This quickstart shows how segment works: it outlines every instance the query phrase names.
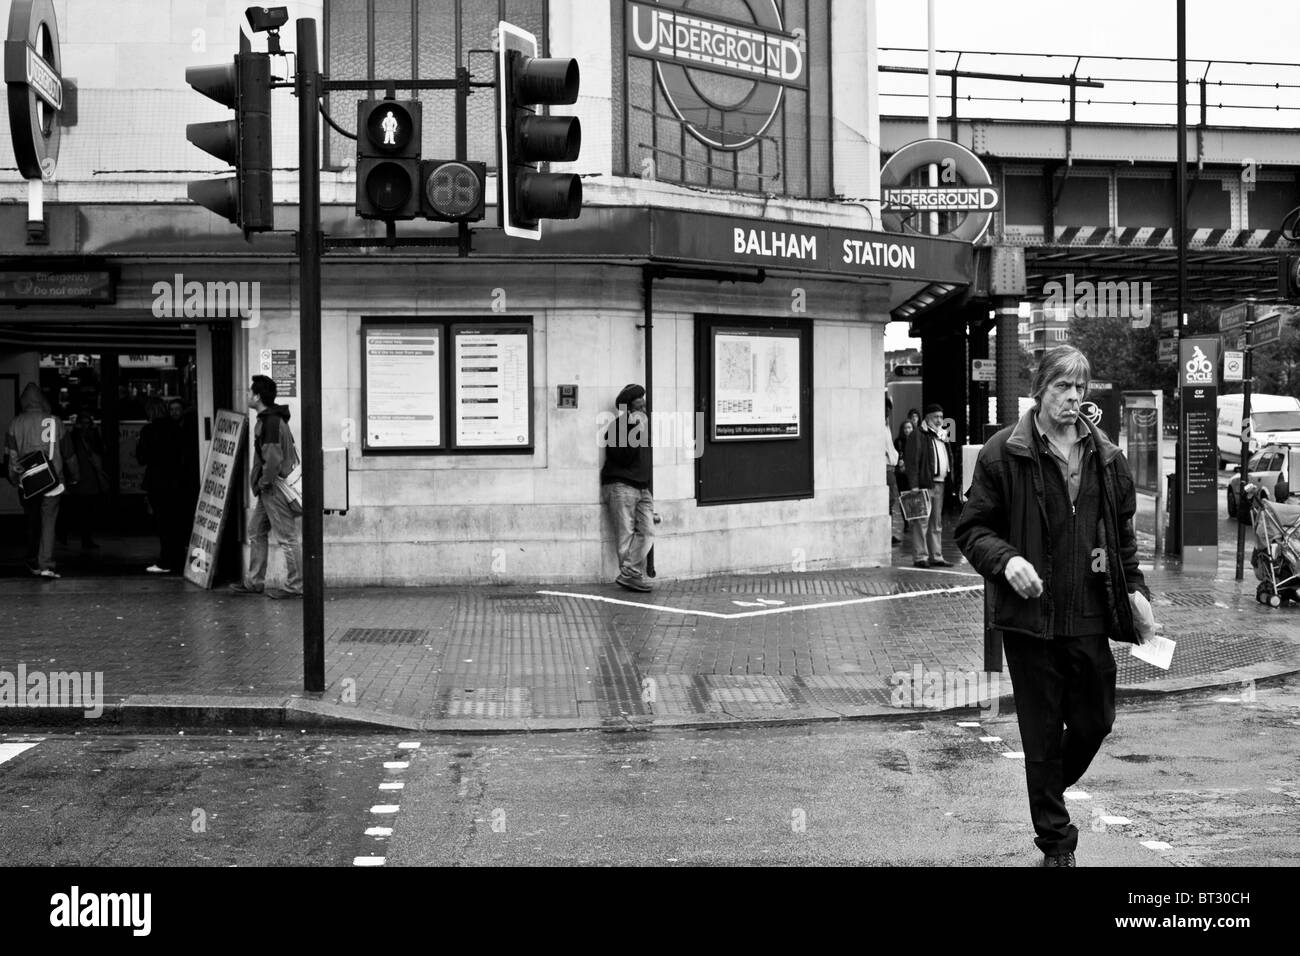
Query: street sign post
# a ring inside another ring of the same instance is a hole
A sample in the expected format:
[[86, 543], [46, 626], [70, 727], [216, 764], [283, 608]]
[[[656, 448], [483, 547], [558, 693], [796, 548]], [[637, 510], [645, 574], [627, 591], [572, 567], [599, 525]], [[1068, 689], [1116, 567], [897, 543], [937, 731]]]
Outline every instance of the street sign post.
[[1178, 353], [1178, 337], [1159, 339], [1158, 348], [1158, 359], [1161, 364], [1171, 364], [1176, 362]]
[[1161, 312], [1160, 319], [1160, 327], [1161, 331], [1177, 330], [1180, 325], [1178, 312], [1174, 310]]
[[1247, 304], [1241, 303], [1220, 311], [1218, 316], [1220, 333], [1230, 332], [1242, 326], [1247, 320]]
[[996, 382], [996, 360], [992, 359], [971, 359], [971, 380], [974, 382]]
[[1251, 348], [1279, 341], [1281, 334], [1282, 314], [1275, 312], [1256, 320], [1251, 327], [1249, 335], [1249, 340]]

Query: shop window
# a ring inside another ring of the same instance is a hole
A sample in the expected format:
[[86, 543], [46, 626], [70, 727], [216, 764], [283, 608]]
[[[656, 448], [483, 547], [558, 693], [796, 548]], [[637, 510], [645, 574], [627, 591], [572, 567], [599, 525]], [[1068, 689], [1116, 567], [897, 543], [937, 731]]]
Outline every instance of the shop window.
[[[325, 71], [332, 80], [453, 78], [456, 66], [467, 66], [479, 81], [495, 78], [495, 60], [491, 54], [470, 50], [492, 50], [493, 31], [500, 20], [507, 20], [536, 35], [546, 56], [547, 21], [545, 0], [326, 0], [324, 7]], [[430, 158], [455, 156], [454, 93], [440, 90], [405, 91], [398, 87], [399, 98], [417, 98], [423, 102], [423, 155]], [[476, 89], [469, 98], [467, 113], [468, 158], [496, 167], [496, 113], [492, 89]], [[355, 164], [356, 144], [327, 127], [322, 158], [327, 168], [338, 169]], [[367, 98], [364, 92], [343, 92], [326, 97], [327, 113], [346, 130], [354, 131], [357, 100]]]
[[487, 323], [469, 318], [366, 317], [362, 322], [362, 445], [364, 454], [497, 453], [532, 453], [534, 445], [533, 390], [533, 330], [531, 316]]
[[697, 500], [700, 505], [811, 497], [813, 493], [812, 326], [807, 323], [698, 315], [695, 322], [697, 409], [704, 412], [705, 432], [697, 465]]

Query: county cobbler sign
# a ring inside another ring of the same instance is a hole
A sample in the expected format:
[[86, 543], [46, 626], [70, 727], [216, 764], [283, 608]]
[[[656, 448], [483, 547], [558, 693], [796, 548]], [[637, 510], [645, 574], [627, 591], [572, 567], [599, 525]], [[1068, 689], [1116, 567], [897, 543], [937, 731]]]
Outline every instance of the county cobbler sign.
[[[713, 148], [737, 151], [752, 145], [767, 129], [779, 112], [786, 87], [807, 89], [807, 73], [803, 39], [785, 31], [780, 11], [772, 0], [727, 5], [715, 0], [671, 5], [629, 0], [626, 6], [627, 53], [654, 60], [658, 81], [671, 109], [692, 136]], [[721, 15], [725, 12], [747, 11], [752, 18], [748, 23]]]

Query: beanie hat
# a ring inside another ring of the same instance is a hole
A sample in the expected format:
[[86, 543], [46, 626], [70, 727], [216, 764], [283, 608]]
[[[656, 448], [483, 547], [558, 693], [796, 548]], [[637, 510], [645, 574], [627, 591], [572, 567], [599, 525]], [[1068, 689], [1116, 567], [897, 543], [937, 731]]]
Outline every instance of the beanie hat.
[[943, 414], [943, 409], [941, 405], [937, 403], [932, 403], [925, 406], [924, 413], [925, 417], [935, 413]]
[[615, 401], [615, 406], [629, 406], [635, 401], [645, 396], [646, 393], [645, 388], [637, 384], [629, 384], [620, 391]]

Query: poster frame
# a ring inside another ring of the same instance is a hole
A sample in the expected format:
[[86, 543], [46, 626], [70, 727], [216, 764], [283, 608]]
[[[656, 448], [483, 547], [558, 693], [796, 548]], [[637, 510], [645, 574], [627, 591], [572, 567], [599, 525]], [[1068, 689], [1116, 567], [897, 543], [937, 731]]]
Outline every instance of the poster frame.
[[[447, 420], [446, 382], [447, 360], [447, 322], [420, 317], [364, 317], [360, 325], [360, 351], [362, 416], [361, 425], [362, 453], [366, 456], [421, 454], [447, 451]], [[370, 373], [367, 346], [367, 337], [370, 330], [400, 327], [403, 331], [431, 331], [437, 333], [439, 348], [437, 362], [438, 382], [438, 443], [434, 444], [391, 446], [374, 446], [370, 444], [369, 432], [370, 400], [368, 388]]]
[[[444, 390], [447, 395], [446, 440], [450, 451], [473, 454], [534, 453], [536, 440], [533, 396], [535, 384], [534, 365], [534, 352], [535, 344], [533, 322], [529, 319], [518, 319], [466, 321], [448, 321], [447, 326], [447, 362], [452, 364], [451, 374], [444, 378]], [[456, 362], [458, 336], [465, 333], [477, 335], [497, 333], [524, 334], [527, 340], [526, 368], [527, 374], [526, 396], [527, 408], [527, 439], [526, 443], [482, 445], [462, 445], [457, 434], [455, 404], [459, 389], [460, 368]]]
[[[805, 424], [803, 420], [801, 404], [802, 391], [801, 332], [797, 329], [777, 329], [748, 326], [723, 327], [714, 325], [710, 330], [709, 359], [711, 369], [709, 405], [710, 410], [708, 440], [713, 442], [752, 441], [797, 441], [802, 437]], [[717, 420], [718, 384], [717, 378], [718, 340], [719, 335], [728, 336], [744, 335], [759, 338], [770, 338], [793, 339], [796, 344], [794, 369], [799, 378], [794, 387], [796, 404], [799, 414], [793, 433], [762, 435], [739, 434], [735, 435], [718, 435], [719, 424]]]

